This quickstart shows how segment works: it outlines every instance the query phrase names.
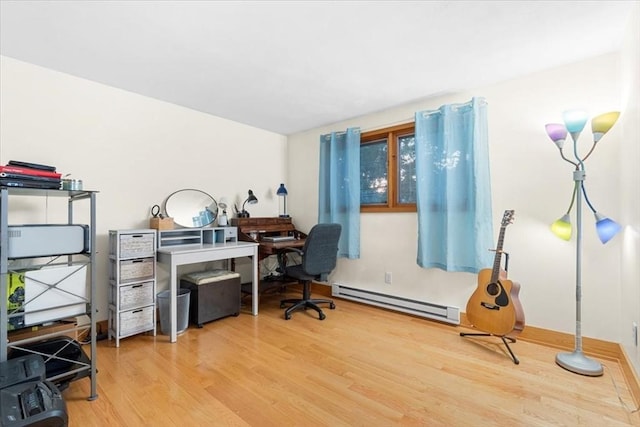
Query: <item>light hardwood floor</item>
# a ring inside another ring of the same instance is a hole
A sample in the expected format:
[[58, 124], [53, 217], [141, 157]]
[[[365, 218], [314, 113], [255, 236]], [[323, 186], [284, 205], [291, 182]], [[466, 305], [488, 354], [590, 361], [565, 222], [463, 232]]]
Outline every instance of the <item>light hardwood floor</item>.
[[279, 304], [280, 294], [261, 297], [259, 317], [247, 313], [209, 323], [201, 329], [192, 326], [171, 345], [165, 336], [139, 335], [122, 340], [119, 347], [107, 340], [98, 342], [98, 400], [88, 402], [89, 379], [76, 380], [64, 393], [72, 427], [103, 426], [501, 426], [640, 426], [640, 414], [623, 409], [612, 381], [616, 383], [622, 399], [629, 407], [636, 407], [618, 363], [604, 360], [605, 372], [602, 377], [586, 377], [563, 370], [553, 362], [558, 349], [519, 340], [511, 347], [521, 360], [520, 365], [514, 365], [498, 338], [462, 338], [458, 332], [470, 330], [337, 299], [335, 310], [326, 309], [327, 319], [320, 322], [312, 311], [295, 313], [290, 321], [284, 321]]

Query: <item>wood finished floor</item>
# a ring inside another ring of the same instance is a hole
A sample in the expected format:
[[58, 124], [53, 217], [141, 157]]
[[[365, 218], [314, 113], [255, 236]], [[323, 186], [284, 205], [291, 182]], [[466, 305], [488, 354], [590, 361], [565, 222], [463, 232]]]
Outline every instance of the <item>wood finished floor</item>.
[[69, 427], [108, 426], [500, 426], [591, 426], [595, 427], [640, 426], [640, 413], [631, 413], [622, 407], [612, 381], [618, 385], [621, 397], [631, 408], [634, 404], [619, 366], [614, 362], [602, 360], [606, 370], [602, 377], [586, 377], [565, 371], [553, 362], [558, 350], [520, 340], [511, 346], [522, 362], [514, 365], [498, 338], [461, 338], [458, 332], [470, 330], [337, 299], [335, 310], [326, 309], [327, 319], [320, 322], [312, 311], [295, 313], [290, 321], [284, 321], [279, 304], [280, 294], [261, 297], [260, 315], [256, 317], [244, 312], [239, 316], [208, 323], [201, 329], [192, 326], [171, 345], [165, 336], [139, 335], [122, 340], [118, 349], [112, 340], [98, 342], [98, 400], [88, 401], [89, 379], [76, 380], [64, 393], [70, 418]]

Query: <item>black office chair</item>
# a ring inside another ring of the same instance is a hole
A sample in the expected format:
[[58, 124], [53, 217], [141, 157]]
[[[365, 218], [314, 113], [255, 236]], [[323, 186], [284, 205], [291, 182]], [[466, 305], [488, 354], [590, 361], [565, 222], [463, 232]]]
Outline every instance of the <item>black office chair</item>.
[[317, 224], [311, 230], [306, 238], [302, 250], [295, 248], [287, 248], [287, 250], [299, 253], [302, 258], [300, 265], [284, 266], [286, 276], [297, 280], [303, 287], [303, 295], [301, 299], [286, 299], [281, 301], [280, 307], [285, 308], [287, 304], [293, 304], [284, 311], [285, 320], [289, 320], [293, 311], [303, 308], [311, 308], [318, 312], [320, 320], [324, 320], [326, 316], [317, 304], [328, 303], [330, 309], [336, 309], [333, 300], [323, 299], [312, 299], [310, 295], [310, 288], [312, 281], [327, 281], [329, 275], [336, 266], [337, 260], [338, 243], [341, 232], [341, 224]]

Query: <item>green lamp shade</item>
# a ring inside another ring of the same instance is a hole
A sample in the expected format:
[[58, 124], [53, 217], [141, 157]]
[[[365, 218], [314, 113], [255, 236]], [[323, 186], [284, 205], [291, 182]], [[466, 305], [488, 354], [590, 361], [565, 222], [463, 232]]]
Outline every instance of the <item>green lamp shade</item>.
[[571, 239], [572, 229], [569, 214], [565, 214], [563, 217], [555, 221], [551, 226], [551, 231], [558, 237], [562, 239], [567, 241]]

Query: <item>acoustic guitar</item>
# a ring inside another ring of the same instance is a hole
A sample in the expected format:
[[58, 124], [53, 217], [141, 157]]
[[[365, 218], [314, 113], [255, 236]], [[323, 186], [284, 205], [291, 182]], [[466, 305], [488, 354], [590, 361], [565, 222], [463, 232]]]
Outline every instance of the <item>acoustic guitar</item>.
[[506, 227], [514, 221], [514, 210], [506, 210], [503, 216], [492, 269], [482, 269], [478, 275], [478, 286], [468, 301], [466, 309], [467, 318], [475, 328], [496, 336], [503, 336], [522, 331], [524, 327], [524, 316], [518, 296], [520, 289], [520, 285], [507, 279], [506, 271], [501, 269], [502, 251]]

